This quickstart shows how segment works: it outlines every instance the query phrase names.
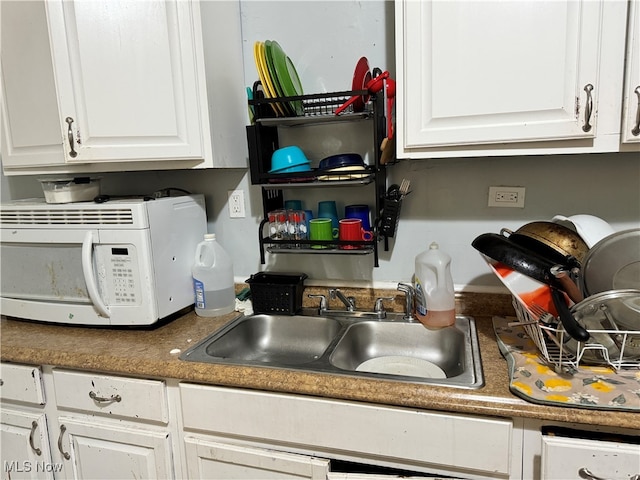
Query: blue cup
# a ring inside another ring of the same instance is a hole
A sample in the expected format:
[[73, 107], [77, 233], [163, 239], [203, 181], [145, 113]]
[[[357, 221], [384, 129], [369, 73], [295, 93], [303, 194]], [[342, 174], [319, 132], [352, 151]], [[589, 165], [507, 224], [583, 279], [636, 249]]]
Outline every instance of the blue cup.
[[345, 218], [353, 218], [362, 220], [362, 228], [367, 231], [371, 231], [370, 220], [370, 210], [368, 205], [362, 204], [355, 204], [353, 205], [349, 205], [345, 207]]
[[307, 232], [311, 231], [309, 229], [310, 225], [309, 224], [310, 220], [314, 218], [312, 210], [304, 210], [305, 212], [306, 223], [307, 228]]
[[284, 208], [288, 210], [302, 210], [302, 201], [300, 200], [288, 200], [284, 202]]
[[317, 218], [330, 218], [332, 223], [332, 228], [337, 229], [339, 225], [338, 220], [337, 207], [335, 201], [320, 201], [318, 204], [318, 214]]

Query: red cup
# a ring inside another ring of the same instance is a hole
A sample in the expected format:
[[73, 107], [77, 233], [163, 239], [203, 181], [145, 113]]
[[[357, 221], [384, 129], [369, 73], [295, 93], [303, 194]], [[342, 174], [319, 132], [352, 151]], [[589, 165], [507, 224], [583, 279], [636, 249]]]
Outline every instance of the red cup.
[[[364, 229], [362, 226], [362, 220], [350, 218], [348, 219], [343, 219], [339, 221], [339, 240], [344, 241], [371, 241], [373, 238], [373, 233]], [[353, 249], [364, 248], [361, 245], [340, 245], [340, 249]]]

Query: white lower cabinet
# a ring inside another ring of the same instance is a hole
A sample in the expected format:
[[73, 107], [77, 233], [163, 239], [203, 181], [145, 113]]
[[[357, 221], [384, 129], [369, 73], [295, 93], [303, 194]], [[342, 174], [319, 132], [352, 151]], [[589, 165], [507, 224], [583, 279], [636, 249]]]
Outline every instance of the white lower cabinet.
[[542, 442], [542, 479], [587, 479], [596, 480], [600, 478], [611, 480], [629, 479], [633, 477], [640, 478], [640, 444], [615, 441], [575, 438], [558, 436], [543, 435]]
[[2, 480], [29, 479], [52, 479], [54, 472], [62, 468], [53, 464], [49, 444], [47, 425], [45, 414], [41, 412], [28, 412], [3, 405], [0, 423], [1, 434]]
[[440, 476], [469, 479], [577, 480], [582, 479], [632, 480], [640, 478], [640, 434], [629, 429], [429, 411], [297, 395], [184, 383], [173, 380], [153, 380], [34, 366], [1, 363], [0, 368], [0, 418], [2, 479], [160, 479], [265, 480], [280, 479], [361, 480]]
[[3, 480], [28, 479], [52, 479], [55, 468], [51, 455], [46, 414], [44, 408], [46, 402], [40, 367], [2, 363], [0, 367], [0, 399], [1, 403], [0, 426], [0, 452]]
[[64, 466], [62, 479], [155, 479], [174, 478], [172, 434], [169, 425], [168, 405], [165, 382], [158, 380], [149, 380], [53, 369], [52, 378], [56, 409], [57, 454]]
[[65, 469], [65, 478], [82, 479], [157, 479], [173, 478], [172, 451], [169, 433], [160, 429], [145, 428], [135, 425], [123, 425], [97, 420], [91, 417], [62, 416], [58, 417], [60, 435], [58, 444], [65, 461], [71, 467]]
[[[396, 469], [417, 474], [438, 474], [466, 478], [518, 478], [521, 464], [521, 447], [520, 438], [512, 420], [442, 413], [309, 397], [224, 388], [182, 383], [180, 387], [180, 396], [189, 470], [198, 474], [202, 458], [193, 451], [202, 448], [193, 438], [206, 434], [217, 448], [221, 443], [234, 451], [234, 455], [251, 459], [251, 463], [262, 465], [261, 454], [255, 456], [239, 447], [244, 446], [261, 447], [260, 453], [271, 450], [308, 455], [308, 459], [323, 458]], [[221, 466], [211, 463], [210, 467], [214, 470]], [[308, 473], [304, 478], [315, 478]], [[214, 475], [205, 478], [223, 478]], [[221, 452], [214, 448], [208, 452]], [[233, 478], [248, 478], [241, 475]], [[268, 476], [253, 478], [273, 478]]]
[[226, 480], [231, 479], [271, 479], [276, 480], [297, 479], [326, 480], [329, 470], [329, 460], [302, 455], [285, 453], [276, 451], [239, 445], [232, 445], [186, 435], [185, 440], [186, 458], [189, 478], [198, 479]]
[[534, 420], [524, 420], [523, 425], [523, 464], [522, 479], [561, 480], [640, 480], [640, 436], [638, 431], [626, 429], [593, 425], [573, 424]]

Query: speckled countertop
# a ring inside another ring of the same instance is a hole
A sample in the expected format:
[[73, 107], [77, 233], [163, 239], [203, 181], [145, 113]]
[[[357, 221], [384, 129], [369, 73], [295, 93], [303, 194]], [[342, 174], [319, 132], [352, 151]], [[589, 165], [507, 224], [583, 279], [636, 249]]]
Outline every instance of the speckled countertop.
[[[491, 319], [493, 315], [513, 315], [510, 297], [506, 295], [476, 294], [458, 294], [457, 311], [476, 318], [485, 382], [485, 386], [474, 390], [417, 384], [261, 367], [204, 364], [181, 361], [173, 349], [184, 351], [234, 318], [236, 313], [211, 319], [198, 317], [192, 311], [154, 329], [112, 329], [76, 327], [34, 323], [4, 318], [0, 322], [2, 361], [39, 365], [47, 365], [100, 372], [145, 377], [171, 378], [200, 383], [316, 396], [424, 409], [507, 417], [518, 417], [640, 429], [640, 414], [633, 413], [546, 406], [526, 402], [510, 392], [507, 365], [497, 347]], [[342, 289], [357, 297], [359, 305], [373, 305], [376, 296], [384, 296], [385, 291]], [[306, 294], [323, 292], [317, 287], [308, 287], [305, 291], [305, 306], [311, 306]], [[401, 310], [399, 298], [390, 310]], [[386, 292], [394, 296], [397, 292]]]

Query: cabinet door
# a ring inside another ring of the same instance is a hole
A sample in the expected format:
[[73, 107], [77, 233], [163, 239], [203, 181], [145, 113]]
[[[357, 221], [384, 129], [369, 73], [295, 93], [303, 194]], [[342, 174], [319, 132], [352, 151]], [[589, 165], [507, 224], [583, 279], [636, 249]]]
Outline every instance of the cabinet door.
[[194, 24], [200, 21], [198, 2], [152, 0], [141, 2], [124, 0], [76, 1], [53, 0], [46, 2], [60, 114], [58, 121], [67, 162], [88, 163], [131, 160], [150, 161], [161, 159], [200, 159], [204, 157], [203, 134], [209, 130], [204, 73], [198, 69], [204, 64], [201, 50], [202, 36], [195, 34]]
[[268, 480], [303, 479], [322, 480], [326, 479], [329, 469], [329, 460], [301, 455], [278, 452], [264, 449], [219, 443], [192, 437], [185, 437], [188, 478], [193, 479], [229, 480], [234, 479], [255, 479]]
[[623, 108], [622, 143], [636, 143], [640, 142], [640, 6], [636, 0], [629, 3], [629, 25], [627, 37], [627, 50], [625, 84], [625, 92]]
[[2, 409], [0, 426], [1, 432], [1, 444], [2, 480], [29, 479], [52, 479], [54, 471], [59, 472], [62, 468], [62, 464], [52, 464], [48, 437], [46, 419], [44, 413], [31, 413], [4, 407]]
[[106, 479], [173, 478], [172, 456], [170, 436], [167, 431], [146, 429], [138, 427], [103, 423], [70, 417], [59, 417], [60, 428], [58, 445], [65, 460], [65, 471], [70, 472], [66, 478], [83, 479]]
[[542, 479], [564, 479], [605, 478], [613, 480], [627, 479], [640, 474], [640, 446], [636, 444], [630, 444], [606, 441], [548, 436], [544, 435], [543, 439], [542, 462]]
[[5, 167], [32, 165], [47, 165], [64, 163], [62, 144], [59, 127], [59, 116], [51, 56], [44, 2], [40, 1], [0, 1], [1, 41], [2, 49], [0, 74], [3, 99], [1, 103], [2, 111], [2, 162]]
[[404, 149], [458, 145], [456, 146], [587, 138], [595, 136], [597, 119], [599, 47], [603, 7], [599, 1], [530, 1], [508, 2], [468, 1], [443, 2], [425, 1], [400, 1], [396, 3], [398, 80], [398, 140]]

